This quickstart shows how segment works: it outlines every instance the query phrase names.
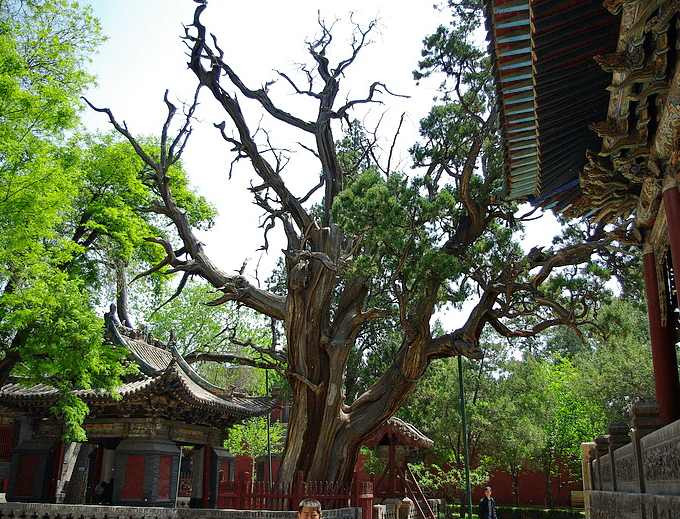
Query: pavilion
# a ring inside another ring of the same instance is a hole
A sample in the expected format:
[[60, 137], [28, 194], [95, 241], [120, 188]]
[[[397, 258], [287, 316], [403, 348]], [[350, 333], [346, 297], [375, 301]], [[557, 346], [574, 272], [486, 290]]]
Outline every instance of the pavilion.
[[[75, 390], [76, 394], [86, 402], [90, 411], [83, 425], [89, 440], [71, 451], [71, 460], [64, 460], [65, 447], [62, 443], [63, 424], [49, 415], [59, 396], [55, 389], [45, 385], [26, 387], [17, 382], [6, 384], [0, 391], [0, 442], [3, 438], [12, 445], [0, 466], [6, 475], [6, 497], [7, 501], [56, 502], [63, 465], [71, 465], [64, 494], [67, 503], [93, 503], [102, 499], [109, 504], [131, 506], [175, 506], [178, 490], [182, 448], [192, 447], [193, 477], [191, 507], [215, 507], [219, 482], [233, 477], [233, 456], [222, 448], [230, 427], [246, 418], [270, 413], [277, 401], [269, 397], [250, 397], [214, 386], [196, 374], [175, 349], [114, 322], [111, 313], [107, 315], [107, 339], [129, 349], [129, 360], [139, 367], [138, 373], [127, 376], [118, 390], [121, 398], [105, 392]], [[103, 495], [97, 496], [97, 487], [103, 489]]]
[[390, 417], [383, 426], [364, 442], [363, 446], [375, 449], [379, 458], [385, 463], [385, 471], [377, 477], [374, 489], [374, 495], [379, 502], [387, 499], [403, 499], [408, 497], [413, 499], [413, 491], [409, 487], [407, 479], [407, 457], [412, 452], [428, 450], [434, 445], [433, 441], [412, 425], [396, 417]]

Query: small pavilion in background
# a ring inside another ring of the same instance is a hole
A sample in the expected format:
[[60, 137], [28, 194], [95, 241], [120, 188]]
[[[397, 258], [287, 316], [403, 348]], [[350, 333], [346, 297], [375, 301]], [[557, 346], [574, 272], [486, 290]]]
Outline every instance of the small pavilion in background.
[[390, 504], [396, 505], [397, 510], [402, 507], [404, 502], [411, 502], [416, 508], [421, 517], [430, 519], [436, 517], [429, 505], [427, 499], [407, 465], [408, 457], [429, 449], [434, 445], [433, 441], [413, 426], [396, 417], [392, 417], [386, 421], [384, 425], [365, 441], [364, 446], [375, 450], [379, 458], [386, 464], [383, 473], [376, 478], [373, 489], [374, 497], [377, 503]]
[[407, 477], [407, 457], [411, 453], [430, 449], [435, 443], [413, 426], [396, 417], [392, 417], [386, 421], [383, 426], [364, 442], [364, 446], [375, 450], [379, 458], [386, 464], [384, 472], [375, 478], [374, 495], [378, 503], [387, 499], [398, 499], [402, 500], [407, 497], [412, 498], [413, 490], [408, 488]]
[[126, 377], [119, 389], [119, 400], [109, 393], [84, 390], [74, 391], [88, 406], [90, 411], [83, 425], [88, 437], [88, 442], [68, 445], [68, 453], [61, 439], [64, 425], [49, 412], [60, 397], [55, 389], [44, 385], [26, 387], [15, 381], [0, 389], [0, 439], [5, 461], [0, 461], [0, 478], [4, 478], [7, 501], [54, 503], [59, 495], [67, 503], [171, 507], [176, 505], [180, 478], [180, 464], [192, 465], [190, 506], [198, 508], [215, 508], [220, 480], [233, 479], [233, 456], [222, 448], [230, 427], [243, 419], [270, 413], [277, 401], [269, 397], [250, 397], [214, 386], [195, 373], [174, 348], [114, 322], [107, 313], [107, 339], [130, 350], [129, 360], [139, 367], [139, 372]]

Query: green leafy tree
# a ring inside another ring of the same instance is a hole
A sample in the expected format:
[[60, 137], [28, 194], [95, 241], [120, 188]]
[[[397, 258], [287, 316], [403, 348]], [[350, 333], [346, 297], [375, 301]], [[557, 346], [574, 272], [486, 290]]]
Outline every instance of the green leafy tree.
[[[554, 363], [542, 362], [542, 377], [546, 385], [542, 425], [544, 433], [544, 441], [538, 444], [541, 448], [539, 459], [545, 477], [546, 499], [546, 506], [552, 508], [561, 491], [567, 485], [581, 480], [581, 457], [580, 444], [590, 440], [607, 428], [602, 419], [604, 408], [597, 409], [596, 402], [575, 391], [574, 385], [582, 376], [569, 359], [559, 358]], [[552, 494], [553, 482], [557, 487], [557, 495]]]
[[[321, 21], [319, 37], [307, 43], [311, 63], [302, 67], [303, 84], [282, 72], [280, 82], [313, 103], [314, 117], [298, 116], [280, 108], [275, 97], [281, 86], [270, 82], [263, 88], [250, 89], [225, 59], [226, 54], [211, 37], [200, 18], [208, 6], [201, 2], [184, 39], [190, 49], [190, 66], [202, 90], [212, 96], [228, 118], [216, 126], [238, 159], [249, 159], [257, 179], [250, 191], [263, 213], [267, 232], [282, 230], [287, 242], [279, 292], [263, 289], [241, 275], [227, 275], [210, 260], [167, 181], [168, 168], [181, 154], [181, 145], [190, 132], [194, 103], [172, 138], [169, 134], [177, 109], [166, 100], [168, 115], [156, 158], [151, 155], [109, 109], [101, 109], [149, 167], [164, 204], [156, 210], [173, 223], [179, 240], [158, 239], [166, 253], [165, 263], [188, 276], [200, 276], [220, 292], [211, 305], [235, 301], [280, 322], [285, 333], [286, 374], [294, 404], [279, 479], [292, 482], [300, 470], [306, 479], [350, 481], [362, 442], [401, 407], [433, 361], [460, 355], [481, 359], [480, 337], [487, 324], [506, 337], [531, 337], [557, 325], [581, 326], [588, 323], [591, 315], [583, 308], [597, 303], [602, 283], [577, 283], [573, 270], [544, 291], [542, 286], [563, 269], [588, 263], [592, 255], [616, 239], [601, 228], [586, 241], [548, 250], [535, 249], [526, 255], [517, 241], [522, 219], [515, 204], [502, 201], [502, 168], [489, 60], [474, 43], [471, 32], [481, 24], [481, 2], [450, 3], [456, 15], [451, 26], [427, 38], [419, 76], [445, 74], [442, 99], [421, 123], [421, 142], [412, 148], [416, 171], [398, 171], [381, 161], [374, 144], [370, 154], [360, 152], [366, 141], [350, 130], [348, 148], [359, 152], [339, 154], [334, 131], [353, 109], [373, 102], [388, 89], [378, 81], [368, 87], [365, 98], [341, 100], [341, 81], [370, 37], [376, 23], [356, 27], [346, 58], [331, 61], [331, 29]], [[282, 173], [288, 158], [272, 141], [273, 135], [251, 130], [245, 105], [252, 101], [277, 123], [284, 123], [313, 142], [322, 177], [312, 170], [308, 190], [288, 183]], [[378, 329], [393, 330], [387, 341], [392, 352], [369, 387], [349, 401], [345, 393], [348, 363], [363, 333], [380, 320]], [[460, 308], [465, 301], [472, 310], [443, 333], [432, 325], [435, 312], [444, 305]], [[317, 190], [324, 192], [320, 205], [310, 203]]]
[[78, 244], [64, 238], [59, 230], [64, 214], [71, 210], [73, 200], [69, 194], [79, 178], [78, 159], [65, 144], [66, 133], [78, 122], [78, 97], [92, 79], [83, 71], [89, 55], [101, 40], [99, 25], [88, 10], [66, 2], [52, 1], [22, 2], [0, 1], [0, 229], [0, 351], [0, 386], [13, 371], [28, 383], [46, 383], [57, 388], [63, 395], [62, 404], [54, 412], [64, 417], [69, 437], [83, 437], [78, 425], [86, 410], [85, 405], [67, 393], [73, 387], [112, 388], [121, 370], [117, 362], [123, 354], [103, 344], [101, 323], [92, 310], [92, 300], [83, 280], [69, 275], [66, 266], [82, 251]]
[[[421, 486], [428, 489], [427, 495], [432, 497], [464, 499], [464, 490], [466, 481], [458, 368], [457, 359], [442, 359], [431, 365], [422, 378], [418, 386], [398, 413], [401, 418], [415, 426], [433, 441], [434, 445], [428, 452], [426, 462], [410, 464]], [[479, 457], [480, 441], [484, 439], [486, 420], [480, 411], [484, 401], [493, 400], [493, 374], [495, 363], [495, 354], [488, 350], [485, 359], [478, 364], [466, 362], [463, 367], [463, 383], [465, 391], [468, 426], [468, 440], [471, 463], [471, 482], [476, 485], [485, 483], [488, 479], [488, 467], [485, 459]]]
[[251, 474], [254, 479], [256, 475], [256, 458], [267, 455], [270, 451], [273, 454], [282, 452], [287, 428], [278, 421], [271, 422], [268, 428], [267, 423], [268, 417], [261, 416], [246, 420], [242, 423], [234, 425], [230, 430], [228, 439], [224, 443], [225, 448], [234, 454], [243, 454], [249, 456], [252, 460], [252, 465]]
[[574, 365], [580, 376], [572, 381], [576, 393], [585, 401], [595, 403], [593, 408], [602, 414], [593, 418], [602, 422], [605, 427], [610, 424], [630, 424], [630, 411], [633, 404], [638, 401], [655, 401], [655, 393], [650, 340], [646, 313], [635, 304], [624, 298], [620, 298], [599, 310], [597, 320], [604, 335], [604, 339], [592, 341], [592, 350], [580, 354], [573, 359]]
[[[104, 302], [99, 297], [109, 285], [124, 287], [119, 275], [132, 260], [154, 266], [164, 256], [144, 238], [168, 235], [155, 214], [144, 209], [154, 204], [154, 188], [143, 181], [144, 162], [114, 135], [80, 135], [77, 130], [81, 105], [79, 97], [93, 80], [84, 70], [94, 49], [102, 39], [99, 25], [88, 7], [60, 0], [11, 1], [0, 1], [0, 229], [0, 386], [12, 376], [26, 385], [41, 383], [56, 387], [63, 397], [53, 411], [65, 421], [67, 439], [84, 439], [84, 433], [80, 425], [88, 408], [69, 392], [75, 388], [115, 390], [125, 369], [122, 363], [126, 352], [104, 342], [103, 324], [96, 308]], [[201, 226], [211, 216], [213, 210], [190, 190], [179, 163], [171, 172], [173, 188], [196, 226]], [[119, 298], [119, 316], [126, 321], [126, 307]]]
[[[3, 248], [0, 275], [3, 281], [0, 297], [0, 345], [3, 355], [0, 365], [0, 383], [4, 384], [10, 376], [18, 376], [24, 384], [46, 383], [57, 387], [63, 395], [59, 412], [67, 424], [67, 437], [82, 438], [83, 433], [72, 416], [83, 417], [86, 410], [81, 402], [77, 413], [70, 412], [74, 399], [65, 395], [73, 388], [101, 388], [113, 391], [124, 369], [121, 362], [126, 352], [104, 342], [103, 323], [96, 308], [105, 302], [100, 297], [107, 287], [117, 293], [121, 320], [128, 321], [127, 309], [116, 287], [126, 287], [119, 275], [126, 263], [133, 260], [141, 264], [160, 260], [158, 252], [144, 238], [164, 232], [141, 208], [152, 201], [153, 192], [140, 181], [141, 160], [109, 136], [83, 138], [68, 144], [79, 152], [68, 152], [67, 160], [59, 160], [60, 151], [47, 162], [50, 172], [49, 195], [40, 189], [44, 179], [34, 178], [35, 183], [15, 193], [8, 191], [5, 204], [0, 209], [0, 216], [13, 224], [1, 237]], [[16, 220], [17, 204], [21, 206], [21, 219], [28, 213], [43, 214], [42, 226], [38, 229], [30, 225], [20, 226]], [[36, 172], [28, 167], [23, 174], [28, 182]], [[45, 195], [55, 201], [51, 209], [46, 203]]]
[[[581, 461], [580, 444], [589, 441], [603, 432], [609, 423], [628, 423], [630, 406], [637, 400], [654, 400], [653, 382], [646, 317], [639, 305], [627, 297], [620, 297], [599, 308], [597, 317], [593, 319], [597, 333], [590, 333], [580, 336], [557, 329], [551, 331], [534, 353], [525, 353], [522, 363], [508, 366], [511, 376], [519, 376], [521, 380], [531, 380], [530, 387], [512, 398], [521, 400], [532, 394], [538, 397], [539, 404], [532, 426], [540, 428], [541, 434], [533, 440], [534, 450], [531, 463], [524, 464], [524, 468], [540, 467], [544, 475], [546, 494], [546, 506], [552, 507], [562, 490], [569, 484], [581, 479]], [[534, 377], [527, 376], [526, 371], [531, 364]], [[518, 412], [513, 405], [507, 408], [510, 413]], [[492, 450], [497, 443], [491, 442], [487, 447]], [[517, 435], [515, 441], [524, 441], [521, 435]]]
[[505, 362], [496, 381], [492, 398], [486, 399], [477, 406], [477, 412], [483, 416], [486, 423], [483, 425], [484, 445], [481, 456], [487, 459], [487, 464], [504, 470], [512, 479], [516, 505], [521, 502], [519, 478], [521, 472], [538, 468], [538, 459], [540, 448], [545, 442], [546, 433], [543, 426], [546, 410], [550, 408], [552, 402], [546, 398], [545, 381], [542, 376], [539, 363], [530, 355], [526, 355], [520, 360], [510, 359]]

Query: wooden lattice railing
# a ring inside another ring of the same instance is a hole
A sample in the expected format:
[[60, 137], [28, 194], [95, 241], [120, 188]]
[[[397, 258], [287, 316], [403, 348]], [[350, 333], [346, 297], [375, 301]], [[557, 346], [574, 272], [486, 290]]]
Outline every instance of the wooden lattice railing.
[[296, 510], [300, 502], [306, 498], [315, 498], [321, 502], [323, 510], [336, 509], [348, 507], [362, 507], [362, 519], [372, 519], [373, 497], [373, 481], [355, 481], [352, 485], [333, 482], [320, 481], [304, 482], [301, 471], [296, 481], [282, 484], [278, 483], [271, 486], [267, 482], [253, 481], [250, 474], [242, 471], [234, 481], [223, 481], [219, 483], [218, 498], [218, 508], [245, 510]]

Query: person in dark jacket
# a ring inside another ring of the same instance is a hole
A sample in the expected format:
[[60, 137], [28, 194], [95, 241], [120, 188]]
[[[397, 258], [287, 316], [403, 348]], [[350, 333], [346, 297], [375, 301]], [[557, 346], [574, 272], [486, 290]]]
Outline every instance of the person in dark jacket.
[[485, 492], [484, 490], [485, 497], [480, 500], [479, 506], [478, 515], [480, 519], [497, 519], [495, 500], [491, 496], [492, 491], [491, 487], [486, 487]]

